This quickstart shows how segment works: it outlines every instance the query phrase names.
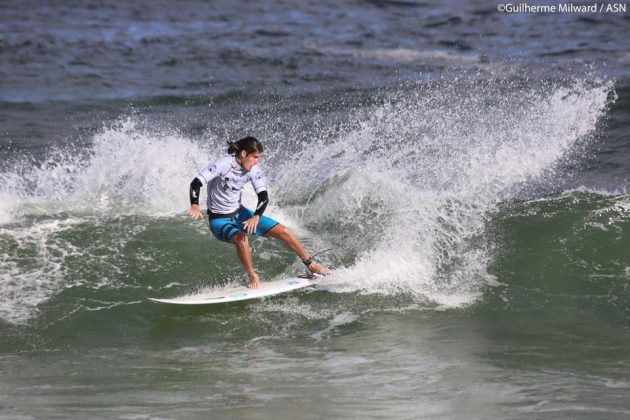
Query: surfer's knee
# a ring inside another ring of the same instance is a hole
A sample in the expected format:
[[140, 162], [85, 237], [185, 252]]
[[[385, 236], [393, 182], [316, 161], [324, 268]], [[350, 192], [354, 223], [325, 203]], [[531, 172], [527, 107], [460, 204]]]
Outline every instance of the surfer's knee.
[[276, 238], [281, 239], [289, 237], [291, 234], [291, 232], [289, 228], [282, 224], [279, 224], [275, 226], [269, 231], [269, 235]]
[[238, 247], [241, 246], [247, 246], [248, 244], [248, 236], [245, 234], [241, 232], [237, 232], [230, 238], [229, 242], [233, 244]]

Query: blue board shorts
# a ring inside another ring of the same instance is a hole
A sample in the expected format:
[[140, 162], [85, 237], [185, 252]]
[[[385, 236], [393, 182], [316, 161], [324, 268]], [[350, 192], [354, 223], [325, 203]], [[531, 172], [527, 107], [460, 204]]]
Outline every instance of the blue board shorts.
[[[244, 222], [251, 218], [254, 213], [250, 210], [241, 206], [236, 214], [218, 218], [210, 218], [209, 223], [209, 227], [214, 237], [222, 241], [229, 242], [233, 235], [239, 232], [247, 233], [244, 227]], [[271, 218], [264, 216], [261, 216], [254, 235], [259, 236], [263, 236], [272, 228], [280, 223]]]

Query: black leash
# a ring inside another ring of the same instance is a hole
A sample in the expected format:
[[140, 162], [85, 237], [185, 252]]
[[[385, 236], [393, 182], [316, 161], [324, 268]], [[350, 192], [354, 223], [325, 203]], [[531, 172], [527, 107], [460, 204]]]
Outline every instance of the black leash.
[[331, 251], [332, 250], [336, 248], [328, 248], [330, 249], [323, 250], [318, 252], [311, 256], [311, 258], [313, 258], [325, 252]]
[[323, 250], [316, 253], [311, 256], [307, 259], [302, 261], [305, 265], [307, 267], [312, 264], [313, 260], [313, 258], [325, 252], [331, 251], [332, 250], [336, 248], [331, 248], [329, 249]]

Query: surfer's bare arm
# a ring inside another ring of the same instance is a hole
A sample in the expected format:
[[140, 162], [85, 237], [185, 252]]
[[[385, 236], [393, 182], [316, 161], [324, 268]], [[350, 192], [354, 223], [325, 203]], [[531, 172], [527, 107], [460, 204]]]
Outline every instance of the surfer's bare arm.
[[192, 219], [197, 220], [203, 217], [200, 210], [199, 205], [199, 195], [202, 183], [197, 177], [190, 183], [190, 197], [191, 207], [188, 211], [188, 213]]

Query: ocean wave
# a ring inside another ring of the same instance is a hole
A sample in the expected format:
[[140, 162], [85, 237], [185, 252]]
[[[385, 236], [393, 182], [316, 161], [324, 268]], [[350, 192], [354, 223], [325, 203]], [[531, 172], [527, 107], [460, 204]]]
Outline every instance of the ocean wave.
[[[446, 308], [464, 307], [479, 301], [487, 288], [497, 284], [497, 275], [488, 269], [492, 262], [492, 245], [484, 235], [489, 219], [500, 203], [517, 198], [522, 185], [541, 178], [563, 177], [556, 164], [590, 139], [609, 104], [612, 84], [576, 82], [536, 85], [502, 81], [481, 82], [471, 79], [413, 85], [386, 95], [377, 105], [353, 104], [340, 121], [339, 116], [304, 127], [289, 114], [280, 116], [281, 123], [295, 130], [305, 129], [304, 140], [285, 144], [286, 134], [262, 122], [260, 130], [267, 145], [263, 165], [269, 180], [272, 202], [268, 213], [295, 229], [313, 249], [335, 248], [334, 254], [320, 256], [324, 262], [337, 266], [328, 283], [331, 290], [364, 294], [405, 295]], [[76, 217], [92, 218], [106, 224], [123, 216], [146, 218], [136, 226], [142, 230], [150, 220], [179, 218], [187, 207], [187, 185], [201, 167], [221, 154], [224, 141], [210, 130], [202, 143], [170, 130], [147, 127], [139, 117], [128, 117], [106, 126], [92, 137], [90, 147], [60, 149], [40, 164], [17, 163], [0, 175], [2, 179], [0, 215], [9, 242], [23, 229], [36, 228], [35, 218], [50, 217], [61, 223]], [[41, 286], [37, 282], [50, 260], [40, 254], [30, 266], [21, 264], [17, 254], [5, 254], [1, 269], [4, 287], [13, 290], [4, 296], [5, 320], [25, 320], [36, 313], [36, 308], [64, 287], [67, 274], [54, 269]], [[96, 272], [108, 269], [114, 277], [109, 284], [117, 284], [127, 267], [121, 252], [130, 236], [114, 230], [101, 239], [119, 243]], [[25, 291], [15, 302], [33, 302], [25, 312], [14, 312], [12, 297]], [[49, 235], [32, 231], [33, 242], [46, 242]], [[243, 198], [249, 204], [256, 196], [248, 189]], [[214, 258], [230, 255], [231, 249], [223, 248]]]

